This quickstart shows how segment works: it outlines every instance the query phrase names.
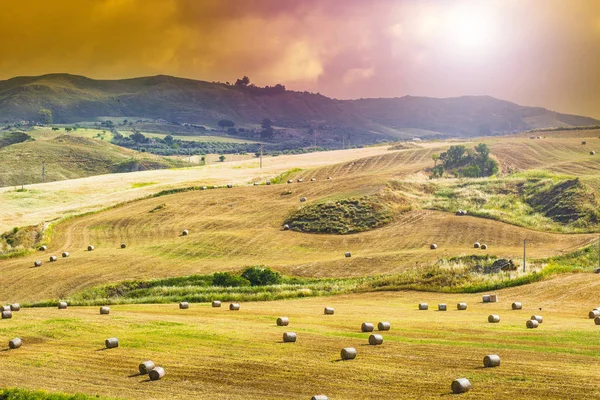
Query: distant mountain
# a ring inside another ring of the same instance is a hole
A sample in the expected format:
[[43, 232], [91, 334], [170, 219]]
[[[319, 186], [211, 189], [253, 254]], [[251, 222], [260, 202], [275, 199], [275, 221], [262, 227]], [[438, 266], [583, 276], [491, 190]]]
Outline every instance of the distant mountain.
[[[65, 74], [53, 74], [34, 77], [18, 77], [0, 82], [0, 122], [38, 121], [40, 108], [51, 109], [55, 123], [71, 123], [96, 120], [100, 117], [121, 117], [165, 120], [174, 123], [202, 124], [215, 127], [220, 119], [231, 119], [238, 125], [256, 126], [265, 118], [272, 119], [278, 128], [285, 128], [309, 141], [312, 134], [311, 128], [316, 128], [322, 140], [339, 141], [351, 137], [354, 143], [440, 135], [447, 137], [465, 137], [481, 135], [493, 135], [549, 127], [597, 125], [600, 121], [587, 117], [562, 114], [538, 107], [528, 107], [486, 96], [466, 96], [442, 99], [410, 96], [385, 99], [335, 100], [319, 94], [281, 90], [271, 90], [255, 87], [245, 87], [164, 76], [158, 76], [119, 80], [95, 80], [84, 77]], [[275, 135], [274, 141], [282, 139]]]

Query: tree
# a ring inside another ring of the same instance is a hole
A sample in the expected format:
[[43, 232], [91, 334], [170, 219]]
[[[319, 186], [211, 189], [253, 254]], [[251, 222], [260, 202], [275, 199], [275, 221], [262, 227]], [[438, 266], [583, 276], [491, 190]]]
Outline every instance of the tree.
[[220, 161], [223, 162], [225, 161], [226, 157], [225, 155], [220, 155], [219, 158]]
[[136, 143], [145, 143], [147, 142], [147, 138], [141, 133], [137, 131], [136, 131], [131, 135], [129, 136], [131, 140], [132, 140]]
[[56, 127], [52, 127], [52, 131], [57, 131], [61, 128]]
[[235, 126], [235, 122], [230, 120], [225, 119], [218, 121], [218, 124], [221, 128], [223, 131], [228, 127], [233, 127]]
[[250, 267], [244, 270], [241, 276], [246, 279], [250, 282], [252, 286], [261, 286], [272, 285], [277, 284], [281, 282], [281, 274], [277, 272], [265, 267], [258, 266], [256, 267]]
[[53, 120], [52, 114], [51, 110], [47, 109], [41, 109], [39, 112], [39, 122], [46, 125], [48, 124], [52, 124]]
[[262, 130], [260, 134], [262, 140], [263, 139], [271, 139], [274, 135], [273, 122], [269, 119], [267, 118], [263, 119], [263, 120], [261, 124]]
[[172, 146], [174, 142], [174, 140], [173, 136], [169, 135], [167, 135], [166, 137], [165, 135], [164, 141], [167, 145]]
[[440, 158], [440, 154], [432, 154], [432, 159], [434, 162], [434, 167], [438, 166], [437, 165], [437, 161], [438, 162]]
[[245, 87], [249, 85], [250, 81], [248, 77], [246, 76], [245, 76], [241, 79], [237, 79], [235, 83], [236, 86], [241, 86]]

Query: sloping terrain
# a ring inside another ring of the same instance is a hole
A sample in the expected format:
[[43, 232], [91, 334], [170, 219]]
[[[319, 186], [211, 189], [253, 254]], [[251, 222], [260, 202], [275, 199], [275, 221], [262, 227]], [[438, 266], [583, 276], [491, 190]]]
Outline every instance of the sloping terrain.
[[[322, 141], [334, 141], [351, 140], [353, 144], [370, 143], [383, 139], [410, 138], [416, 136], [432, 137], [439, 134], [462, 137], [524, 131], [528, 129], [561, 126], [596, 125], [600, 122], [591, 118], [561, 114], [537, 107], [526, 107], [485, 96], [470, 96], [442, 99], [409, 96], [390, 99], [338, 100], [307, 92], [275, 91], [251, 87], [243, 87], [163, 76], [146, 77], [112, 81], [90, 79], [85, 77], [63, 74], [53, 74], [35, 77], [19, 77], [0, 82], [0, 115], [12, 123], [22, 120], [38, 121], [40, 109], [50, 109], [55, 123], [70, 123], [95, 120], [100, 117], [117, 117], [159, 119], [176, 123], [215, 124], [221, 119], [231, 119], [240, 124], [260, 124], [264, 118], [273, 119], [277, 126], [304, 130], [306, 140], [312, 140], [311, 127], [317, 127]], [[285, 140], [276, 136], [273, 141]]]

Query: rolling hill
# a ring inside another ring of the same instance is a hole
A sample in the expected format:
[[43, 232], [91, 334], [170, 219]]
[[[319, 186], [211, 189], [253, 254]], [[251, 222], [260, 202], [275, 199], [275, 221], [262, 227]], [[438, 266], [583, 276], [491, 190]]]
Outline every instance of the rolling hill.
[[[100, 117], [117, 117], [159, 119], [175, 123], [207, 124], [215, 127], [219, 119], [233, 119], [238, 125], [247, 124], [255, 126], [265, 118], [271, 118], [277, 127], [290, 129], [309, 143], [312, 138], [310, 127], [317, 128], [321, 142], [326, 144], [348, 142], [355, 144], [415, 137], [463, 137], [498, 134], [548, 127], [596, 125], [600, 122], [591, 118], [562, 114], [537, 107], [527, 107], [486, 96], [470, 96], [442, 99], [406, 96], [401, 98], [380, 99], [338, 100], [307, 92], [274, 91], [263, 88], [237, 86], [164, 76], [158, 76], [119, 80], [95, 80], [84, 77], [65, 74], [53, 74], [35, 77], [18, 77], [0, 82], [0, 120], [9, 123], [22, 120], [38, 121], [40, 109], [51, 109], [55, 123], [71, 123], [96, 120]], [[274, 137], [275, 142], [284, 140], [281, 134]]]

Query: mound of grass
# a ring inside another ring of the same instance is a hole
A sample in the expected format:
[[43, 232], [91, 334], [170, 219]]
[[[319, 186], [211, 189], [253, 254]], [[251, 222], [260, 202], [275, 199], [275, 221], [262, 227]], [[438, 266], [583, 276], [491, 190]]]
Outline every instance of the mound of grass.
[[0, 259], [27, 254], [33, 248], [38, 246], [43, 238], [43, 225], [38, 226], [28, 226], [20, 228], [16, 227], [13, 229], [0, 235]]
[[24, 142], [28, 141], [32, 141], [36, 140], [29, 135], [23, 132], [11, 132], [0, 139], [0, 148], [15, 144]]
[[162, 169], [167, 169], [173, 166], [169, 163], [165, 162], [161, 160], [156, 160], [146, 159], [142, 160], [136, 159], [129, 159], [116, 164], [111, 167], [111, 173], [123, 173], [130, 172], [151, 170]]
[[298, 168], [294, 168], [292, 169], [287, 171], [283, 173], [272, 179], [271, 178], [271, 183], [274, 184], [278, 184], [287, 182], [287, 180], [289, 180], [291, 176], [297, 173], [302, 171], [302, 169]]
[[286, 219], [285, 223], [293, 230], [310, 233], [349, 234], [356, 233], [380, 227], [392, 221], [393, 216], [392, 207], [382, 202], [380, 196], [366, 196], [364, 197], [343, 199], [308, 205], [299, 210]]
[[15, 388], [9, 389], [0, 389], [0, 400], [80, 400], [103, 399], [109, 399], [105, 397], [93, 396], [89, 396], [81, 394], [73, 394], [75, 395], [60, 393], [50, 393], [43, 391], [33, 391]]

